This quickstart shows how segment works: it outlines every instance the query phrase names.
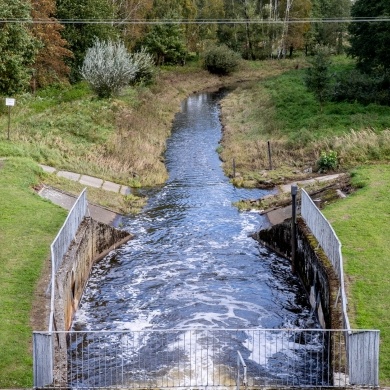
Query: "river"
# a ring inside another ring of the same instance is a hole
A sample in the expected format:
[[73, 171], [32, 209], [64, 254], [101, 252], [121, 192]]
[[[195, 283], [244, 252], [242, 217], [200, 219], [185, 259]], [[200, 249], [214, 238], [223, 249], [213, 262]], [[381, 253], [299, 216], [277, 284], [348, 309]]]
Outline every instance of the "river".
[[310, 308], [304, 291], [298, 279], [292, 275], [289, 262], [267, 250], [249, 236], [268, 222], [257, 212], [240, 212], [231, 204], [241, 199], [258, 198], [270, 192], [235, 188], [223, 173], [220, 160], [216, 151], [221, 137], [220, 109], [219, 102], [226, 92], [220, 91], [213, 93], [203, 93], [192, 95], [182, 103], [181, 111], [176, 115], [165, 155], [169, 178], [165, 185], [151, 191], [147, 206], [139, 215], [125, 218], [123, 228], [134, 234], [135, 238], [96, 264], [93, 269], [72, 328], [79, 331], [135, 331], [180, 329], [184, 332], [196, 329], [266, 329], [299, 328], [313, 326]]

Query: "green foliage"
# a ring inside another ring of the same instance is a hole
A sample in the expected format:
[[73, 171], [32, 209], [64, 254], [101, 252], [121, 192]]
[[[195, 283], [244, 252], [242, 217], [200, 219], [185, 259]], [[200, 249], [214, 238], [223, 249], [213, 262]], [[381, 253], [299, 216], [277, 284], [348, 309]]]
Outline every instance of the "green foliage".
[[336, 75], [333, 89], [332, 100], [340, 102], [342, 101], [357, 102], [367, 105], [373, 103], [385, 105], [390, 105], [390, 71], [373, 72], [371, 75], [363, 73], [355, 69], [344, 72], [341, 72]]
[[107, 98], [118, 94], [121, 89], [127, 85], [135, 78], [138, 67], [128, 52], [123, 43], [119, 42], [106, 42], [96, 39], [93, 46], [87, 50], [81, 72], [82, 77], [88, 82], [95, 93], [101, 98]]
[[316, 55], [312, 58], [308, 60], [311, 65], [307, 70], [305, 82], [308, 89], [313, 92], [316, 98], [322, 107], [323, 104], [327, 99], [329, 95], [330, 83], [330, 77], [329, 68], [331, 63], [329, 57], [328, 49], [324, 47], [318, 47]]
[[238, 68], [240, 59], [239, 55], [225, 45], [213, 47], [206, 52], [204, 56], [204, 67], [211, 73], [221, 75], [227, 75], [233, 72]]
[[155, 76], [156, 70], [154, 62], [153, 57], [150, 53], [148, 53], [146, 48], [142, 47], [139, 51], [131, 54], [131, 58], [137, 69], [132, 83], [142, 83], [147, 85], [151, 83]]
[[[86, 51], [92, 46], [96, 38], [105, 41], [118, 38], [118, 30], [111, 24], [104, 24], [77, 23], [73, 24], [65, 24], [62, 35], [69, 44], [69, 49], [73, 52], [74, 58], [66, 60], [71, 68], [70, 80], [73, 83], [81, 80], [80, 69], [83, 63]], [[113, 2], [105, 0], [57, 0], [57, 18], [68, 20], [104, 20], [111, 19], [114, 13]]]
[[147, 50], [147, 51], [153, 55], [157, 65], [170, 64], [184, 64], [186, 59], [187, 53], [186, 45], [185, 45], [183, 32], [181, 28], [178, 24], [156, 24], [151, 30], [139, 43], [140, 46], [144, 46]]
[[[367, 73], [378, 68], [383, 70], [390, 66], [390, 55], [389, 51], [390, 41], [390, 31], [388, 27], [388, 22], [381, 22], [367, 22], [351, 23], [349, 27], [350, 39], [349, 37], [350, 45], [349, 54], [357, 59], [358, 67]], [[375, 17], [373, 18], [387, 17], [390, 13], [390, 4], [388, 0], [378, 0], [373, 2], [364, 0], [356, 0], [352, 6], [351, 13], [352, 17], [358, 18]]]
[[[321, 45], [330, 47], [332, 51], [341, 54], [344, 52], [344, 39], [347, 29], [347, 23], [338, 22], [334, 23], [313, 23], [311, 27], [311, 37], [313, 45]], [[312, 0], [312, 17], [320, 19], [337, 19], [346, 18], [350, 16], [351, 0]]]
[[[29, 66], [33, 63], [38, 46], [37, 41], [34, 40], [26, 23], [0, 23], [0, 94], [11, 96], [27, 89], [31, 77]], [[28, 1], [20, 0], [6, 1], [8, 0], [0, 0], [0, 19], [14, 19], [31, 20], [30, 12], [31, 14], [30, 4]]]
[[322, 151], [320, 157], [317, 162], [317, 165], [319, 169], [319, 171], [324, 172], [328, 171], [329, 170], [336, 170], [338, 166], [338, 157], [337, 152], [330, 150], [328, 153], [324, 151]]

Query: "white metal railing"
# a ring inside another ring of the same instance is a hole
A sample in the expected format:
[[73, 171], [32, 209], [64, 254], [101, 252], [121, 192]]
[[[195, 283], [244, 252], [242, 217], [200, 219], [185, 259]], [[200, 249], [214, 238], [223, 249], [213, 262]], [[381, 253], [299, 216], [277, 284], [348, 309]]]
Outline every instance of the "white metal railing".
[[[62, 382], [54, 382], [50, 387], [68, 387], [73, 389], [116, 388], [126, 389], [219, 387], [237, 389], [240, 383], [248, 387], [286, 386], [319, 388], [320, 387], [343, 387], [347, 385], [356, 384], [371, 386], [375, 385], [375, 372], [370, 361], [360, 359], [360, 365], [356, 368], [365, 372], [371, 372], [372, 376], [366, 376], [361, 383], [351, 382], [349, 368], [345, 351], [345, 335], [348, 330], [298, 329], [245, 329], [241, 330], [215, 329], [174, 329], [172, 330], [85, 332], [53, 332], [51, 336], [66, 339], [68, 347], [67, 365], [62, 364], [55, 368], [55, 378], [62, 378]], [[359, 357], [367, 346], [366, 339], [358, 337], [354, 340], [355, 346], [354, 353]], [[40, 343], [48, 333], [34, 333], [34, 342]], [[378, 331], [364, 331], [369, 334], [374, 345], [378, 340]], [[38, 373], [46, 371], [36, 362], [36, 369]], [[239, 367], [244, 368], [243, 378], [238, 371]], [[362, 334], [362, 330], [355, 333]]]
[[348, 307], [345, 289], [342, 252], [341, 249], [342, 245], [331, 225], [312, 200], [305, 190], [301, 188], [301, 214], [306, 224], [316, 238], [319, 244], [330, 261], [339, 279], [340, 285], [339, 294], [341, 302], [343, 321], [343, 325], [346, 330], [346, 351], [351, 383], [363, 385], [369, 383], [373, 386], [379, 386], [379, 331], [372, 331], [368, 332], [351, 330], [347, 311]]
[[304, 189], [301, 189], [301, 214], [306, 224], [316, 238], [319, 244], [330, 261], [339, 279], [340, 285], [340, 294], [343, 317], [343, 325], [345, 329], [349, 329], [350, 325], [347, 310], [347, 297], [345, 291], [344, 275], [343, 266], [343, 261], [341, 249], [341, 243], [331, 225], [312, 200], [308, 194]]
[[49, 331], [53, 331], [54, 311], [55, 281], [55, 275], [62, 263], [63, 258], [76, 234], [81, 222], [87, 214], [88, 210], [87, 192], [86, 187], [81, 193], [74, 204], [69, 213], [62, 227], [51, 245], [51, 263], [52, 267], [51, 284], [51, 309], [49, 325]]
[[54, 336], [55, 324], [54, 320], [55, 310], [55, 276], [62, 263], [63, 258], [76, 234], [81, 223], [88, 212], [87, 192], [85, 188], [80, 194], [70, 211], [62, 227], [50, 247], [51, 251], [51, 298], [49, 324], [48, 328], [49, 332], [45, 334], [34, 334], [33, 343], [33, 361], [34, 387], [43, 387], [51, 384], [54, 380], [54, 363], [55, 359], [54, 344]]

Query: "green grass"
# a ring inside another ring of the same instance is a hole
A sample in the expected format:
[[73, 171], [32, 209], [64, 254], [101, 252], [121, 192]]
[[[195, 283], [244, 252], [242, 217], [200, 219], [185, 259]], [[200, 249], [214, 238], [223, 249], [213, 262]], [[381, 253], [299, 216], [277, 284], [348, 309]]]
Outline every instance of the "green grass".
[[32, 387], [32, 360], [31, 347], [32, 331], [30, 323], [30, 317], [36, 284], [40, 276], [44, 260], [48, 257], [50, 252], [49, 247], [66, 217], [66, 211], [42, 199], [34, 193], [32, 186], [38, 182], [40, 171], [36, 164], [27, 159], [12, 159], [1, 162], [0, 175], [0, 197], [1, 201], [0, 222], [0, 363], [0, 388]]
[[[358, 103], [345, 103], [325, 102], [322, 113], [313, 94], [308, 92], [304, 84], [305, 70], [293, 70], [266, 81], [264, 86], [271, 96], [272, 103], [275, 108], [275, 115], [272, 129], [277, 128], [280, 135], [292, 141], [301, 142], [304, 134], [304, 140], [308, 137], [308, 141], [317, 140], [325, 137], [342, 135], [352, 129], [358, 130], [370, 127], [380, 131], [390, 126], [390, 110], [386, 107], [374, 104], [366, 106]], [[339, 69], [340, 65], [331, 70]]]
[[[98, 174], [107, 179], [113, 179], [113, 175], [108, 172], [103, 172], [98, 162], [106, 151], [112, 137], [116, 130], [115, 121], [115, 114], [124, 102], [129, 106], [137, 103], [133, 88], [129, 88], [120, 99], [101, 100], [94, 97], [85, 83], [80, 83], [72, 86], [56, 85], [40, 91], [35, 95], [26, 94], [16, 98], [16, 104], [11, 111], [11, 117], [10, 140], [7, 140], [7, 131], [0, 133], [0, 156], [20, 156], [31, 157], [35, 161], [60, 168], [92, 174]], [[0, 115], [0, 128], [6, 130], [8, 123], [8, 115], [3, 109]], [[85, 162], [89, 157], [90, 163]]]
[[333, 226], [342, 244], [342, 250], [344, 261], [344, 267], [347, 278], [351, 326], [362, 329], [377, 329], [381, 330], [380, 361], [380, 378], [383, 385], [390, 385], [390, 303], [389, 297], [390, 260], [389, 230], [390, 222], [390, 165], [374, 165], [357, 168], [353, 174], [353, 183], [362, 188], [347, 198], [326, 207], [323, 211]]

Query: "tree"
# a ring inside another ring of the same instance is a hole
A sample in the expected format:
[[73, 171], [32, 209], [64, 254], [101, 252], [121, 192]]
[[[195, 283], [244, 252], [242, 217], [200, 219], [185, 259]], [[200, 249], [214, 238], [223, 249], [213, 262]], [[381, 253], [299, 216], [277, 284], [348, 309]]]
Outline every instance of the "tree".
[[[390, 65], [390, 32], [388, 22], [374, 22], [361, 22], [351, 23], [349, 27], [350, 39], [350, 48], [348, 53], [357, 59], [357, 64], [360, 69], [368, 73], [375, 70], [387, 69]], [[351, 14], [353, 18], [366, 17], [387, 17], [390, 13], [390, 2], [387, 0], [378, 0], [373, 2], [362, 0], [356, 0], [352, 7]]]
[[147, 31], [147, 25], [140, 23], [127, 23], [133, 20], [139, 20], [146, 19], [149, 12], [151, 12], [153, 4], [153, 0], [111, 0], [113, 5], [114, 19], [118, 20], [116, 24], [120, 31], [122, 38], [128, 47], [133, 47], [136, 41], [140, 39]]
[[140, 43], [142, 46], [146, 47], [149, 52], [154, 55], [156, 64], [161, 65], [165, 63], [174, 64], [182, 63], [186, 60], [187, 51], [184, 40], [184, 34], [179, 24], [156, 24]]
[[70, 72], [69, 66], [65, 64], [64, 59], [73, 57], [72, 52], [67, 48], [68, 44], [61, 36], [61, 32], [63, 28], [55, 18], [56, 8], [54, 0], [32, 0], [32, 16], [34, 20], [43, 19], [50, 23], [34, 23], [32, 30], [33, 34], [41, 44], [35, 60], [33, 68], [34, 72], [33, 78], [34, 86], [41, 87], [57, 81], [62, 82], [67, 80]]
[[[24, 90], [28, 87], [31, 76], [30, 68], [35, 58], [37, 47], [37, 43], [28, 29], [28, 25], [22, 22], [18, 23], [14, 22], [2, 22], [0, 25], [0, 93], [11, 95], [18, 93]], [[0, 0], [0, 19], [18, 19], [26, 21], [30, 20], [31, 9], [28, 1], [18, 0], [9, 1], [7, 0]]]
[[[331, 47], [339, 54], [344, 51], [343, 44], [344, 38], [347, 31], [347, 24], [344, 22], [339, 22], [335, 23], [317, 23], [313, 25], [314, 32], [312, 36], [313, 40], [311, 43], [314, 47], [317, 45], [325, 45]], [[312, 0], [313, 6], [312, 17], [320, 19], [328, 19], [326, 18], [340, 19], [345, 18], [350, 16], [351, 4], [351, 0]]]
[[71, 73], [70, 78], [73, 83], [80, 79], [80, 67], [82, 66], [86, 50], [93, 45], [95, 38], [102, 40], [109, 40], [118, 38], [119, 34], [113, 23], [83, 23], [83, 20], [105, 21], [111, 20], [114, 14], [113, 4], [107, 0], [57, 0], [57, 15], [58, 19], [74, 21], [74, 23], [67, 23], [62, 33], [63, 38], [69, 43], [69, 47], [73, 54], [73, 58], [66, 61], [71, 68]]
[[81, 69], [81, 74], [100, 98], [107, 98], [116, 94], [136, 76], [137, 71], [137, 67], [123, 43], [108, 41], [107, 42], [96, 39], [93, 46], [87, 50], [82, 68]]
[[330, 62], [329, 55], [329, 49], [326, 47], [318, 47], [316, 55], [310, 60], [311, 66], [307, 70], [305, 82], [308, 89], [313, 92], [320, 105], [322, 111], [323, 107], [323, 103], [328, 99], [329, 93], [330, 76], [329, 71]]

